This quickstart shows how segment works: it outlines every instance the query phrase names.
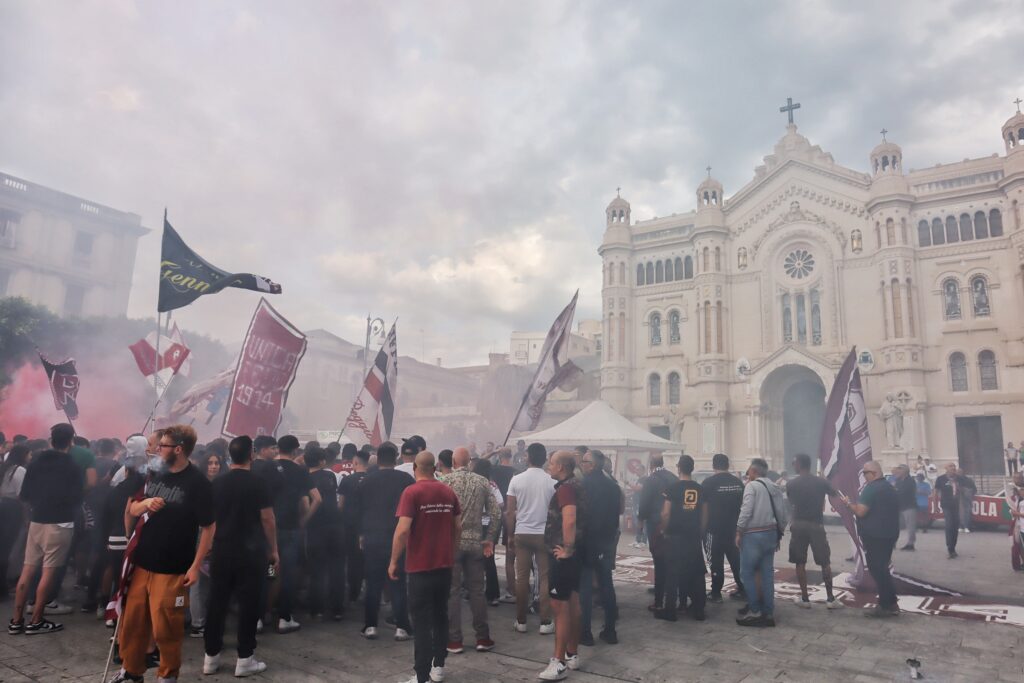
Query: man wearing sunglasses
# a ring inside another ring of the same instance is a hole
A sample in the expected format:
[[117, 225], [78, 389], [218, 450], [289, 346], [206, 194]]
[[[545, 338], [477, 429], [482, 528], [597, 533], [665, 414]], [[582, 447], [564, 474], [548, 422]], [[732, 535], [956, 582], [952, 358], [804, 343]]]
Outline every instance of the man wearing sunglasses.
[[157, 447], [165, 469], [147, 482], [143, 500], [128, 502], [126, 529], [135, 529], [135, 519], [146, 515], [146, 522], [137, 530], [138, 540], [134, 556], [136, 565], [125, 600], [119, 631], [123, 669], [111, 679], [111, 683], [143, 680], [150, 634], [154, 637], [161, 654], [157, 680], [166, 683], [177, 681], [181, 660], [185, 613], [188, 608], [189, 587], [198, 581], [200, 564], [210, 550], [215, 530], [211, 482], [188, 461], [197, 440], [195, 429], [185, 425], [175, 425], [167, 428], [159, 439]]
[[867, 567], [878, 588], [878, 605], [865, 614], [870, 617], [890, 617], [899, 615], [898, 601], [889, 568], [893, 550], [899, 535], [899, 498], [895, 488], [884, 479], [880, 464], [874, 460], [864, 464], [861, 473], [866, 484], [859, 494], [858, 503], [853, 503], [844, 496], [843, 500], [857, 518], [857, 529], [865, 552]]

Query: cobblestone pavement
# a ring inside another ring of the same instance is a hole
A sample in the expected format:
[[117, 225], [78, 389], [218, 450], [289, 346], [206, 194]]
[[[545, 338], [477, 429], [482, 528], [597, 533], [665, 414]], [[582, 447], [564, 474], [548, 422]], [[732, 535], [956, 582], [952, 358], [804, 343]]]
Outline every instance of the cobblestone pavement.
[[[1024, 681], [1024, 628], [967, 619], [905, 614], [897, 619], [878, 621], [864, 618], [855, 607], [829, 612], [820, 604], [803, 611], [779, 594], [776, 611], [778, 626], [773, 629], [743, 629], [732, 622], [737, 604], [708, 605], [708, 621], [699, 624], [684, 617], [672, 624], [652, 620], [647, 608], [650, 599], [640, 573], [634, 571], [617, 585], [620, 603], [619, 645], [581, 648], [582, 669], [569, 677], [580, 682], [617, 681], [703, 681], [752, 683], [758, 681], [876, 681], [909, 680], [908, 656], [921, 660], [927, 681]], [[290, 682], [307, 681], [402, 682], [411, 675], [412, 643], [395, 643], [384, 626], [381, 639], [370, 643], [360, 637], [360, 605], [354, 605], [342, 623], [304, 623], [299, 633], [261, 635], [257, 655], [269, 663], [268, 671], [254, 680]], [[0, 635], [0, 682], [41, 681], [100, 681], [109, 631], [90, 615], [75, 614], [60, 618], [68, 630], [44, 637]], [[1009, 570], [1007, 538], [997, 533], [973, 533], [962, 542], [963, 561], [947, 561], [941, 551], [941, 533], [931, 533], [919, 538], [917, 554], [898, 553], [897, 568], [909, 573], [925, 567], [931, 575], [919, 577], [976, 595], [991, 596], [1019, 605], [1024, 577]], [[472, 651], [448, 657], [449, 682], [534, 681], [550, 655], [554, 639], [536, 634], [537, 620], [531, 615], [529, 634], [515, 634], [511, 628], [515, 607], [504, 604], [489, 611], [495, 651], [483, 655]], [[180, 681], [232, 681], [233, 668], [214, 676], [201, 677], [202, 641], [186, 639], [185, 662]], [[830, 532], [837, 569], [847, 546], [841, 533]], [[471, 633], [469, 613], [464, 609], [464, 625]], [[623, 565], [642, 566], [642, 561], [625, 559]], [[600, 609], [595, 610], [595, 631], [600, 624]], [[625, 545], [623, 553], [641, 555]], [[228, 646], [234, 641], [229, 627]]]

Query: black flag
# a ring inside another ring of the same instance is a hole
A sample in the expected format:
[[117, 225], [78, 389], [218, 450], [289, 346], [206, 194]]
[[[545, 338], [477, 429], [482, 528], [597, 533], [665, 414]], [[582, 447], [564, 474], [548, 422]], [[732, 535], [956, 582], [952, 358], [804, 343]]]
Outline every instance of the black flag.
[[40, 353], [40, 358], [48, 377], [56, 409], [63, 411], [70, 421], [78, 418], [77, 395], [79, 388], [79, 379], [74, 360], [69, 359], [57, 364], [51, 363]]
[[159, 289], [158, 312], [165, 312], [186, 306], [202, 295], [217, 293], [227, 287], [241, 288], [273, 294], [281, 294], [281, 286], [263, 277], [248, 273], [229, 273], [209, 264], [187, 246], [165, 217], [162, 244]]

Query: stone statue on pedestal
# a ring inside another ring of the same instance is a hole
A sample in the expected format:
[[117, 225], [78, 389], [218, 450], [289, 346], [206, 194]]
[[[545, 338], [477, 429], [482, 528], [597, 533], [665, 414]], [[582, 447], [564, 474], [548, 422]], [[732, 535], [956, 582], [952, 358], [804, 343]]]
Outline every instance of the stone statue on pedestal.
[[891, 393], [886, 396], [884, 402], [878, 411], [878, 415], [885, 427], [887, 446], [891, 449], [900, 450], [904, 427], [904, 421], [903, 408]]

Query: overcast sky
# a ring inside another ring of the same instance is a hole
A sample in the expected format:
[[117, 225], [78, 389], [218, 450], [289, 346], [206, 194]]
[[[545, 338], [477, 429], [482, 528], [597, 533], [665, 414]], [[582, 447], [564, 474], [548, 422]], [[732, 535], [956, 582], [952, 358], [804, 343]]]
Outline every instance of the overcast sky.
[[[302, 329], [321, 327], [360, 343], [367, 311], [399, 323], [399, 352], [451, 364], [485, 362], [488, 351], [506, 351], [511, 330], [544, 330], [578, 287], [582, 293], [577, 318], [599, 316], [603, 210], [619, 185], [638, 219], [692, 210], [694, 190], [709, 162], [731, 196], [784, 132], [785, 117], [777, 111], [788, 95], [803, 104], [796, 114], [799, 130], [845, 165], [863, 171], [883, 125], [903, 148], [907, 168], [1003, 152], [998, 128], [1014, 111], [1011, 100], [1024, 94], [1024, 33], [1019, 1], [835, 2], [446, 2], [23, 2], [0, 3], [0, 170], [139, 215], [154, 232], [140, 241], [129, 314], [150, 316], [155, 309], [160, 220], [165, 205], [178, 232], [206, 259], [227, 270], [261, 273], [284, 285], [272, 304]], [[232, 290], [200, 300], [176, 315], [179, 322], [231, 342], [242, 338], [258, 296]]]

